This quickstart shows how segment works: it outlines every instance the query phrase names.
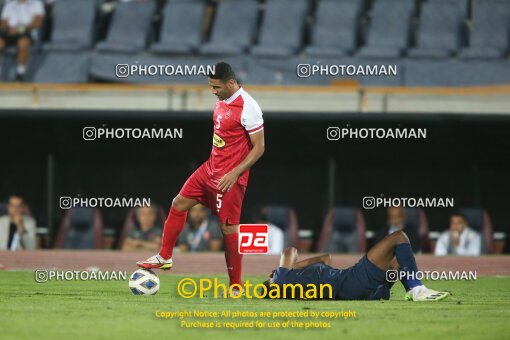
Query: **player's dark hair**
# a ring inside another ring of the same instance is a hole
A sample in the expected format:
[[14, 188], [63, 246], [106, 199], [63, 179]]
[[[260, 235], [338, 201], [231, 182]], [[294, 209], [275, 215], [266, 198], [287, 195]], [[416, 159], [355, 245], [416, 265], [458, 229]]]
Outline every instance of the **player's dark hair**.
[[451, 214], [450, 218], [455, 217], [461, 217], [467, 224], [467, 219], [466, 215], [459, 211], [455, 211]]
[[237, 81], [236, 76], [230, 64], [223, 62], [219, 62], [215, 64], [214, 70], [209, 73], [208, 77], [212, 79], [216, 79], [220, 80], [224, 83], [232, 79]]

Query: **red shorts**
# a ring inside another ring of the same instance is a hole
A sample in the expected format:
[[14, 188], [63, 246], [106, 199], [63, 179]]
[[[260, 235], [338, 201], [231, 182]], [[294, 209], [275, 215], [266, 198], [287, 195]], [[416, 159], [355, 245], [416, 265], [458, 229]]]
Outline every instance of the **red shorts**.
[[235, 183], [228, 192], [221, 192], [212, 181], [208, 178], [205, 168], [205, 164], [202, 164], [188, 179], [183, 186], [179, 193], [182, 196], [190, 199], [194, 199], [210, 209], [213, 215], [217, 215], [220, 223], [233, 224], [239, 224], [243, 200], [246, 189], [246, 186]]

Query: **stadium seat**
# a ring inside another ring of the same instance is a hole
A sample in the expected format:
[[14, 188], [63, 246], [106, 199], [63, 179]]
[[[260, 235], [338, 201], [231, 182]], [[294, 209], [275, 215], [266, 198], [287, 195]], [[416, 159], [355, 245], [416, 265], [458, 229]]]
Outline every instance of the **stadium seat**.
[[263, 18], [259, 40], [259, 44], [251, 48], [251, 54], [257, 56], [288, 57], [294, 55], [298, 50], [302, 42], [305, 19], [309, 9], [309, 0], [268, 0]]
[[[124, 242], [130, 230], [135, 227], [139, 227], [139, 223], [136, 214], [137, 208], [133, 208], [128, 211], [122, 229], [117, 240], [115, 244], [115, 249], [121, 249]], [[163, 228], [164, 224], [166, 218], [163, 209], [157, 207], [158, 213], [156, 218], [157, 224]]]
[[480, 0], [473, 3], [473, 17], [468, 47], [460, 51], [459, 58], [470, 59], [497, 58], [503, 58], [508, 51], [509, 47], [510, 9], [510, 2], [506, 1], [489, 0]]
[[351, 54], [356, 47], [357, 43], [357, 31], [359, 15], [361, 8], [361, 2], [358, 0], [320, 0], [311, 37], [312, 43], [305, 49], [306, 55], [311, 56], [339, 57]]
[[367, 244], [365, 234], [365, 221], [360, 209], [349, 207], [334, 207], [329, 210], [325, 217], [320, 236], [318, 241], [317, 248], [318, 252], [343, 253], [365, 253], [367, 249]]
[[284, 231], [284, 246], [292, 246], [298, 248], [299, 244], [299, 238], [298, 231], [299, 229], [297, 216], [295, 211], [293, 208], [286, 206], [274, 205], [263, 207], [262, 211], [267, 217], [268, 222], [275, 225]]
[[[252, 43], [254, 38], [258, 14], [258, 3], [254, 0], [223, 0], [218, 4], [217, 11], [210, 41], [199, 48], [201, 54], [222, 55], [230, 55], [241, 54], [247, 51], [247, 50]], [[232, 29], [232, 22], [236, 22], [235, 29]]]
[[404, 75], [404, 85], [409, 86], [465, 86], [486, 85], [507, 84], [510, 77], [510, 68], [507, 61], [484, 61], [480, 60], [472, 61], [444, 60], [406, 60], [404, 63], [405, 70]]
[[75, 249], [103, 249], [104, 245], [103, 232], [103, 223], [102, 216], [99, 209], [89, 208], [81, 208], [71, 208], [66, 212], [59, 228], [54, 247], [56, 248]]
[[163, 20], [159, 42], [155, 43], [151, 46], [152, 53], [171, 54], [187, 54], [195, 52], [198, 48], [202, 41], [203, 23], [206, 6], [206, 2], [202, 0], [172, 0], [168, 2], [163, 10]]
[[431, 253], [431, 243], [429, 237], [429, 227], [427, 218], [425, 212], [422, 208], [405, 208], [406, 218], [406, 228], [413, 228], [416, 232], [419, 237], [420, 241], [420, 246], [421, 252], [426, 253]]
[[106, 40], [97, 44], [96, 49], [101, 52], [112, 52], [133, 54], [142, 51], [146, 46], [151, 27], [152, 19], [155, 9], [155, 2], [152, 0], [145, 0], [147, 1], [120, 2], [117, 4], [112, 17]]
[[94, 21], [96, 10], [96, 4], [95, 0], [60, 0], [55, 3], [53, 9], [53, 20], [51, 42], [42, 46], [46, 50], [75, 51], [89, 49], [92, 45]]
[[467, 1], [444, 1], [437, 1], [425, 2], [422, 7], [419, 30], [417, 36], [417, 46], [408, 51], [408, 56], [418, 58], [446, 58], [456, 53], [461, 44], [462, 30], [462, 26], [466, 19]]
[[33, 76], [33, 82], [38, 83], [86, 83], [88, 80], [90, 61], [89, 52], [69, 52], [53, 51], [46, 54], [44, 57], [40, 67], [38, 67]]
[[407, 0], [376, 0], [370, 15], [371, 19], [366, 46], [360, 49], [357, 55], [364, 58], [396, 58], [400, 57], [407, 46], [410, 38], [411, 26], [411, 19], [415, 9], [415, 2]]
[[483, 254], [490, 254], [494, 253], [494, 248], [493, 229], [490, 217], [486, 209], [480, 208], [462, 208], [464, 209], [459, 209], [461, 213], [465, 215], [468, 223], [468, 226], [474, 230], [480, 233], [482, 240], [482, 245], [481, 249]]

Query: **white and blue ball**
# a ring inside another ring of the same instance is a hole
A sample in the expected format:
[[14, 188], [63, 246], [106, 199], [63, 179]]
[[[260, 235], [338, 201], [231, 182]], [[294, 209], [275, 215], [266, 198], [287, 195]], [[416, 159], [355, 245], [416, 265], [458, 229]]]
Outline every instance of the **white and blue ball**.
[[136, 295], [153, 295], [157, 293], [159, 289], [159, 278], [152, 270], [148, 269], [138, 269], [132, 274], [129, 280], [129, 286], [132, 293]]

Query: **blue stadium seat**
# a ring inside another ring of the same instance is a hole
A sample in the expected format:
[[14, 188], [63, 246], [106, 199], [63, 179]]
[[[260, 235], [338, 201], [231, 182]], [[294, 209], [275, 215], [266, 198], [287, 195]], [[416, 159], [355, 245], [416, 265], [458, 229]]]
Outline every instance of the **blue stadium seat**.
[[89, 69], [90, 63], [89, 52], [74, 52], [52, 51], [45, 55], [41, 64], [35, 72], [32, 80], [36, 83], [86, 83], [88, 80]]
[[299, 238], [298, 231], [299, 229], [297, 217], [295, 210], [292, 207], [279, 205], [271, 205], [263, 208], [262, 211], [266, 214], [268, 222], [275, 225], [284, 231], [284, 242], [285, 246], [291, 246], [297, 248], [299, 245]]
[[72, 208], [67, 211], [62, 221], [56, 237], [55, 248], [76, 249], [103, 249], [104, 245], [103, 232], [103, 220], [99, 209], [91, 208]]
[[365, 221], [360, 209], [349, 207], [334, 207], [329, 210], [325, 217], [320, 236], [318, 241], [317, 248], [318, 252], [343, 253], [366, 253]]
[[[200, 54], [229, 55], [241, 54], [247, 51], [253, 40], [255, 34], [258, 12], [258, 4], [256, 0], [224, 0], [218, 4], [216, 17], [210, 41], [200, 48]], [[232, 26], [232, 22], [236, 22], [235, 29]]]
[[465, 0], [457, 1], [448, 1], [438, 1], [426, 2], [423, 4], [419, 29], [417, 37], [417, 47], [408, 51], [408, 56], [419, 58], [445, 58], [449, 57], [455, 53], [461, 45], [462, 33], [462, 26], [466, 19], [467, 2]]
[[151, 27], [152, 19], [155, 9], [155, 2], [151, 0], [145, 1], [119, 2], [115, 8], [108, 32], [106, 40], [97, 44], [96, 49], [101, 52], [112, 52], [133, 54], [141, 51], [145, 49]]
[[506, 61], [484, 61], [480, 60], [472, 61], [446, 60], [406, 60], [404, 63], [405, 68], [404, 77], [404, 86], [442, 86], [446, 87], [457, 86], [469, 86], [507, 84], [510, 77], [510, 64]]
[[358, 20], [361, 9], [361, 2], [358, 0], [321, 0], [318, 7], [315, 22], [312, 33], [312, 42], [305, 50], [306, 54], [310, 56], [341, 57], [352, 53], [357, 44], [357, 32]]
[[259, 39], [259, 44], [251, 48], [251, 54], [258, 56], [287, 57], [294, 55], [300, 47], [302, 42], [305, 19], [309, 9], [309, 0], [268, 0], [264, 16]]
[[96, 4], [95, 0], [61, 0], [54, 3], [53, 14], [53, 21], [51, 42], [42, 46], [46, 50], [73, 51], [88, 49], [92, 46], [93, 30], [96, 8]]
[[407, 0], [376, 0], [371, 14], [371, 21], [366, 45], [358, 51], [358, 56], [370, 58], [396, 58], [400, 57], [407, 46], [410, 38], [411, 26], [411, 19], [415, 9], [415, 2]]
[[187, 54], [195, 52], [201, 43], [202, 39], [202, 33], [204, 16], [206, 7], [206, 3], [202, 0], [171, 0], [166, 5], [163, 11], [163, 21], [160, 38], [160, 42], [154, 43], [151, 47], [152, 53], [169, 54]]
[[470, 59], [495, 58], [501, 58], [505, 56], [509, 48], [510, 5], [508, 1], [487, 0], [483, 1], [480, 0], [473, 3], [473, 17], [470, 36], [469, 47], [460, 51], [459, 58]]

